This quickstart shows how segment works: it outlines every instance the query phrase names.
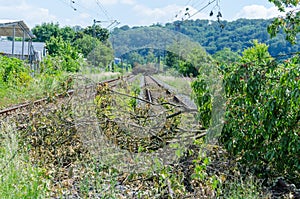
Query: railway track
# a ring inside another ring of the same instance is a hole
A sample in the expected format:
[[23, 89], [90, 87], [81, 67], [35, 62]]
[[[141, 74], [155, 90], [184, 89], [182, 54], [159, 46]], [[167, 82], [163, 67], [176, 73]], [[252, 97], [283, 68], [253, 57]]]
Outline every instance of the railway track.
[[[11, 106], [7, 108], [0, 110], [0, 116], [7, 116], [12, 114], [20, 110], [26, 109], [28, 107], [32, 106], [36, 106], [48, 103], [50, 100], [50, 99], [46, 97], [34, 101], [32, 102], [27, 102]], [[121, 81], [125, 79], [130, 79], [134, 78], [134, 75], [126, 75], [128, 76], [124, 76], [116, 78], [105, 80], [97, 83], [97, 85], [105, 84], [109, 84], [112, 87], [114, 87], [118, 85], [119, 81]], [[60, 99], [68, 97], [73, 95], [75, 91], [76, 90], [71, 89], [64, 93], [61, 93], [55, 96], [56, 98]], [[90, 89], [95, 86], [93, 85], [88, 85], [83, 88], [85, 89]]]
[[[52, 136], [56, 129], [59, 136], [53, 136], [54, 139], [50, 146], [61, 147], [61, 149], [68, 151], [70, 145], [72, 147], [70, 136], [64, 137], [59, 131], [71, 132], [78, 136], [82, 142], [82, 146], [98, 158], [103, 162], [113, 163], [120, 171], [128, 171], [125, 169], [134, 167], [138, 172], [143, 172], [147, 169], [154, 157], [163, 158], [164, 164], [173, 164], [174, 160], [174, 149], [171, 145], [175, 142], [180, 147], [186, 146], [191, 142], [194, 137], [202, 136], [201, 132], [192, 131], [199, 126], [194, 125], [193, 116], [190, 112], [183, 112], [186, 108], [184, 104], [180, 99], [174, 98], [174, 93], [159, 81], [152, 77], [147, 76], [141, 77], [142, 80], [139, 86], [143, 92], [139, 97], [145, 101], [141, 107], [133, 108], [129, 108], [128, 104], [130, 93], [131, 84], [138, 76], [131, 75], [126, 77], [112, 79], [100, 82], [96, 84], [83, 86], [57, 96], [59, 104], [56, 108], [45, 98], [31, 102], [26, 103], [0, 111], [0, 115], [10, 115], [17, 112], [14, 116], [18, 114], [18, 110], [26, 111], [25, 119], [19, 123], [25, 122], [19, 128], [28, 128], [26, 132], [31, 134], [31, 140], [39, 139], [42, 143], [40, 147], [44, 147], [44, 138], [49, 138], [49, 136], [42, 136], [45, 129], [53, 130], [48, 134]], [[100, 94], [103, 104], [97, 107], [95, 100], [97, 97], [95, 90], [96, 85], [105, 85], [96, 88], [108, 91], [107, 94]], [[56, 118], [48, 117], [48, 104], [50, 108], [59, 109], [59, 113], [67, 114], [62, 118]], [[69, 109], [65, 111], [59, 105], [64, 104], [69, 101], [71, 107], [72, 117], [69, 117]], [[40, 115], [44, 115], [50, 122], [55, 119], [60, 122], [51, 122], [47, 124], [39, 120]], [[33, 106], [33, 118], [37, 120], [40, 126], [34, 123], [27, 108]], [[37, 133], [33, 132], [31, 128], [31, 124], [36, 125]], [[145, 155], [143, 161], [137, 161], [141, 153]], [[61, 161], [62, 158], [55, 153], [54, 158]], [[127, 96], [119, 94], [113, 91], [126, 92]], [[39, 114], [34, 113], [37, 108]], [[28, 124], [27, 118], [31, 118]], [[77, 189], [75, 184], [73, 189]], [[40, 109], [39, 110], [39, 106], [44, 106]], [[45, 128], [44, 125], [50, 125]], [[50, 128], [54, 125], [56, 128]], [[191, 131], [183, 131], [183, 129]]]
[[153, 77], [149, 76], [144, 76], [144, 95], [145, 99], [152, 103], [159, 103], [158, 100], [161, 97], [168, 97], [169, 99], [171, 92], [167, 89], [165, 88], [160, 84], [156, 81], [155, 80]]
[[[197, 109], [193, 109], [184, 102], [165, 85], [151, 76], [141, 76], [139, 84], [141, 88], [141, 92], [138, 98], [134, 96], [130, 95], [130, 84], [128, 89], [121, 88], [119, 91], [117, 88], [108, 93], [106, 99], [99, 91], [98, 97], [103, 96], [101, 102], [105, 102], [102, 105], [97, 107], [97, 117], [99, 121], [101, 131], [106, 138], [112, 142], [114, 146], [132, 153], [137, 153], [141, 151], [148, 153], [148, 151], [156, 151], [155, 153], [161, 153], [161, 150], [166, 147], [170, 152], [174, 150], [169, 147], [169, 143], [179, 143], [184, 146], [195, 138], [200, 138], [204, 136], [204, 130], [199, 123], [196, 116]], [[132, 106], [131, 100], [138, 100], [136, 106]]]
[[[153, 102], [152, 98], [151, 89], [148, 88], [151, 84], [152, 86], [157, 85], [160, 89], [157, 90], [161, 93], [165, 93], [165, 95], [173, 98], [172, 101], [177, 104], [185, 107], [189, 109], [193, 109], [196, 110], [197, 108], [194, 102], [192, 102], [189, 98], [189, 96], [187, 96], [176, 94], [176, 90], [175, 92], [174, 89], [170, 88], [170, 86], [158, 80], [152, 76], [144, 76], [145, 86], [145, 91], [146, 99], [152, 102]], [[150, 99], [151, 97], [151, 101]]]
[[[188, 129], [200, 128], [195, 120], [193, 114], [198, 110], [192, 109], [178, 98], [169, 88], [158, 80], [151, 76], [144, 76], [140, 79], [143, 79], [143, 85], [141, 85], [143, 93], [140, 97], [147, 105], [146, 106], [142, 105], [139, 109], [129, 112], [127, 107], [121, 107], [126, 104], [117, 102], [110, 105], [115, 107], [115, 112], [110, 114], [115, 115], [116, 121], [107, 118], [114, 126], [118, 126], [118, 129], [122, 129], [125, 131], [117, 133], [121, 140], [128, 132], [134, 132], [137, 133], [129, 137], [131, 141], [122, 147], [131, 151], [138, 151], [137, 145], [138, 147], [141, 141], [147, 149], [148, 139], [152, 140], [149, 144], [150, 148], [157, 149], [164, 145], [163, 142], [173, 142], [172, 137], [180, 134], [181, 129]], [[76, 105], [75, 113], [79, 112], [79, 116], [76, 119], [76, 123], [84, 124], [88, 120], [95, 123], [100, 122], [101, 124], [105, 114], [97, 119], [94, 115], [90, 115], [89, 108], [94, 109], [93, 99], [95, 96], [95, 84], [93, 85], [87, 85], [74, 90], [69, 90], [68, 92], [60, 94], [56, 97], [59, 99], [65, 99], [69, 100], [68, 97], [75, 96], [71, 98]], [[16, 111], [17, 114], [25, 112], [27, 107], [47, 106], [45, 105], [50, 103], [48, 98], [43, 98], [33, 102], [29, 102], [8, 108], [0, 111], [0, 116], [13, 115]], [[125, 81], [125, 87], [130, 85], [126, 83], [132, 82], [136, 79], [137, 75], [129, 75], [129, 76], [111, 79], [96, 83], [99, 85], [108, 84], [111, 91], [118, 90], [118, 84], [122, 89]], [[121, 98], [118, 93], [111, 92], [114, 100], [118, 98], [120, 102], [125, 100]], [[179, 116], [184, 114], [184, 119], [175, 119], [182, 116]], [[81, 130], [84, 131], [89, 127], [87, 126]], [[178, 124], [179, 120], [183, 121], [182, 124]], [[116, 143], [123, 143], [119, 139]], [[66, 103], [62, 100], [58, 103]]]

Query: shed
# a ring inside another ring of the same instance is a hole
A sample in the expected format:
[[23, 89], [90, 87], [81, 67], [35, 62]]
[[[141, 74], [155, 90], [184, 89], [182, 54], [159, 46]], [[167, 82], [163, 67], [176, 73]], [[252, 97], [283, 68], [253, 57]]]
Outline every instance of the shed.
[[32, 43], [32, 39], [35, 38], [35, 37], [26, 24], [21, 20], [0, 20], [0, 36], [5, 36], [12, 37], [11, 51], [11, 55], [14, 56], [15, 54], [15, 37], [22, 37], [21, 58], [24, 59], [25, 51], [25, 40], [28, 39], [29, 39], [28, 46], [28, 54], [30, 58], [31, 52], [30, 54]]

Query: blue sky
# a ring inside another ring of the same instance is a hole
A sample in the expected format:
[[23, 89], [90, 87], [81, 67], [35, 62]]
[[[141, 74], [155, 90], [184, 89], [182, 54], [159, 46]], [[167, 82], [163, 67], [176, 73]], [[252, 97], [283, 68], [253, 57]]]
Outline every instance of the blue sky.
[[[216, 1], [208, 6], [207, 8], [195, 15], [197, 11], [207, 5], [211, 0], [8, 0], [0, 0], [0, 20], [5, 19], [24, 20], [27, 25], [31, 28], [43, 22], [57, 22], [62, 26], [71, 26], [78, 25], [85, 27], [92, 24], [94, 19], [104, 22], [100, 23], [104, 27], [110, 26], [111, 21], [116, 20], [120, 22], [119, 26], [126, 25], [132, 26], [143, 25], [150, 25], [156, 23], [164, 23], [182, 19], [190, 15], [194, 15], [191, 19], [210, 19], [215, 20], [215, 17], [208, 17], [211, 10], [215, 12], [221, 11], [224, 20], [234, 20], [240, 18], [268, 18], [277, 16], [280, 14], [273, 5], [266, 0], [222, 0]], [[187, 7], [189, 14], [185, 15]], [[219, 2], [218, 6], [216, 2]]]

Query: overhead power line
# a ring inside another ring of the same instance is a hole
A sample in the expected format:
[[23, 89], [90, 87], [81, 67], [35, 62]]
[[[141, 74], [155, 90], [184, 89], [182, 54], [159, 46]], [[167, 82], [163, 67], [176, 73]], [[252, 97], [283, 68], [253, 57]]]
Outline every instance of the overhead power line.
[[78, 12], [82, 14], [86, 13], [80, 9], [82, 9], [86, 10], [90, 12], [94, 12], [93, 11], [79, 4], [79, 3], [74, 0], [58, 0], [61, 2], [71, 8], [73, 11]]
[[191, 18], [205, 9], [213, 3], [217, 1], [218, 0], [211, 0], [213, 1], [209, 1], [208, 4], [207, 4], [203, 7], [197, 11], [193, 14], [192, 14], [188, 17]]
[[113, 20], [113, 19], [109, 14], [108, 12], [99, 0], [95, 0], [97, 4], [101, 10], [107, 18], [109, 20]]
[[[187, 20], [191, 18], [201, 12], [212, 4], [215, 3], [216, 5], [214, 6], [212, 10], [214, 10], [216, 6], [217, 7], [219, 8], [219, 1], [221, 0], [201, 0], [203, 1], [198, 0], [192, 1], [194, 0], [188, 0], [184, 7], [184, 10], [180, 10], [176, 13], [175, 18], [175, 19], [180, 18], [182, 21]], [[195, 9], [197, 10], [193, 12], [195, 13], [192, 13], [191, 9]], [[209, 15], [208, 12], [207, 15]]]
[[95, 19], [96, 18], [103, 18], [103, 14], [104, 14], [106, 19], [100, 21], [103, 23], [104, 22], [108, 23], [107, 29], [108, 28], [112, 28], [120, 24], [118, 21], [113, 19], [113, 18], [104, 7], [103, 5], [99, 0], [95, 0], [95, 2], [98, 6], [100, 9], [100, 13], [98, 9], [98, 13], [95, 9], [91, 9], [86, 7], [78, 2], [78, 0], [58, 0], [62, 3], [69, 7], [75, 12], [83, 14], [89, 14], [89, 18]]

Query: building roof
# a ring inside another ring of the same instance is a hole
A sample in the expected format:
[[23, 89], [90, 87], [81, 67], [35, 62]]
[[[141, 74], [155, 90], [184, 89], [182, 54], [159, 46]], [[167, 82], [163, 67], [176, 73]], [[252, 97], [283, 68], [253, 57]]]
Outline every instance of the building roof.
[[24, 22], [20, 20], [21, 21], [9, 20], [0, 20], [0, 36], [13, 36], [13, 30], [15, 26], [15, 36], [18, 37], [23, 37], [23, 36], [25, 32], [25, 38], [35, 38], [35, 37], [32, 32], [31, 32], [29, 28]]

